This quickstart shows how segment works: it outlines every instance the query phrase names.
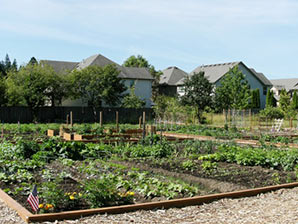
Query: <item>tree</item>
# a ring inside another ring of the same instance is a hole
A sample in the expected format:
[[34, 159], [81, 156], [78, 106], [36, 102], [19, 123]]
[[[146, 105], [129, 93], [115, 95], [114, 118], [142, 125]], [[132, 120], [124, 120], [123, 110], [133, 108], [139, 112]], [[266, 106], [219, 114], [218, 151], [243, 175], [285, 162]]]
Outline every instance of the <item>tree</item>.
[[204, 75], [204, 72], [199, 72], [201, 73], [197, 73], [193, 74], [190, 78], [185, 79], [184, 83], [185, 93], [181, 98], [181, 100], [182, 104], [187, 105], [191, 105], [197, 108], [197, 117], [200, 123], [202, 123], [203, 119], [202, 115], [204, 111], [207, 107], [212, 105], [212, 101], [213, 85], [209, 81]]
[[53, 86], [53, 81], [57, 78], [54, 70], [49, 66], [45, 66], [28, 64], [23, 67], [17, 72], [11, 71], [8, 75], [6, 82], [7, 87], [7, 91], [8, 105], [12, 106], [19, 105], [23, 105], [28, 106], [31, 110], [33, 114], [35, 120], [37, 116], [38, 107], [44, 106], [46, 101], [49, 97], [52, 91], [57, 91], [56, 86]]
[[146, 103], [145, 100], [140, 99], [137, 95], [136, 97], [135, 91], [135, 87], [133, 85], [130, 89], [130, 94], [129, 94], [123, 98], [122, 106], [125, 108], [142, 108], [144, 107]]
[[35, 57], [31, 57], [30, 61], [27, 63], [33, 65], [38, 64], [38, 62]]
[[123, 92], [127, 89], [123, 83], [123, 81], [118, 77], [119, 73], [118, 69], [113, 65], [107, 65], [103, 67], [97, 66], [89, 66], [81, 70], [77, 70], [73, 71], [71, 75], [71, 79], [73, 98], [76, 99], [80, 98], [90, 106], [93, 108], [94, 118], [96, 115], [96, 109], [102, 106], [103, 101], [107, 104], [111, 106], [118, 105], [123, 97]]
[[6, 54], [4, 64], [6, 73], [7, 72], [11, 69], [11, 62], [9, 57], [8, 54]]
[[0, 106], [5, 106], [7, 102], [6, 95], [6, 87], [4, 78], [0, 77]]
[[276, 107], [276, 99], [275, 101], [273, 90], [272, 92], [269, 88], [266, 95], [266, 107]]
[[291, 103], [293, 108], [293, 109], [297, 110], [298, 108], [298, 102], [297, 91], [294, 91]]
[[17, 62], [16, 59], [14, 59], [12, 65], [11, 66], [11, 70], [16, 71], [18, 70]]
[[252, 98], [251, 99], [251, 103], [250, 108], [254, 108], [259, 109], [260, 107], [260, 92], [258, 88], [257, 89], [251, 90], [251, 94]]
[[154, 79], [153, 83], [152, 84], [152, 97], [153, 101], [155, 100], [158, 94], [158, 86], [160, 77], [162, 73], [161, 71], [156, 71], [153, 65], [149, 64], [149, 63], [144, 57], [140, 55], [136, 56], [133, 55], [126, 59], [123, 64], [124, 67], [137, 67], [142, 68], [140, 67], [148, 68], [150, 73]]
[[220, 83], [218, 87], [216, 87], [215, 95], [215, 99], [217, 107], [219, 111], [223, 109], [243, 109], [248, 108], [251, 97], [250, 90], [247, 80], [245, 79], [245, 75], [239, 70], [238, 66], [234, 66], [236, 67], [231, 68], [227, 74], [220, 81]]
[[285, 116], [285, 117], [290, 118], [294, 118], [296, 115], [297, 114], [294, 108], [292, 103], [291, 102], [291, 98], [290, 96], [285, 89], [282, 89], [280, 94], [279, 105]]

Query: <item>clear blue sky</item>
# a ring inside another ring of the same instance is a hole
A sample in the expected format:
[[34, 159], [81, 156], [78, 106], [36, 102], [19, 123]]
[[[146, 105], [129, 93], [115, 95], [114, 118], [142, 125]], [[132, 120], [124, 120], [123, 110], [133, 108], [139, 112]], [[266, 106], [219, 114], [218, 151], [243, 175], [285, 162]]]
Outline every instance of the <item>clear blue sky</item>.
[[0, 60], [4, 59], [7, 52], [11, 59], [16, 59], [19, 65], [28, 62], [32, 55], [39, 60], [44, 59], [72, 61], [79, 61], [91, 55], [99, 53], [120, 64], [131, 55], [143, 55], [152, 65], [161, 70], [174, 65], [188, 72], [203, 64], [210, 64], [237, 61], [243, 61], [246, 65], [264, 73], [269, 79], [282, 78], [298, 78], [298, 0], [292, 0], [190, 0], [0, 0]]

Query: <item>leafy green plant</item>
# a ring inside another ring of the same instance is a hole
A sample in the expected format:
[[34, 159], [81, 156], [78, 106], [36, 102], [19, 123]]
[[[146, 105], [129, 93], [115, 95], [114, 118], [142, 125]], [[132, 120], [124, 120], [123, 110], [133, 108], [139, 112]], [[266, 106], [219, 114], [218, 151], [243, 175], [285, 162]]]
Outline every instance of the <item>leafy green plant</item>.
[[182, 168], [186, 170], [193, 171], [195, 167], [195, 163], [191, 160], [187, 160], [185, 161], [181, 164]]
[[215, 162], [208, 161], [204, 161], [201, 165], [202, 169], [204, 172], [209, 174], [213, 171], [217, 169], [217, 163]]

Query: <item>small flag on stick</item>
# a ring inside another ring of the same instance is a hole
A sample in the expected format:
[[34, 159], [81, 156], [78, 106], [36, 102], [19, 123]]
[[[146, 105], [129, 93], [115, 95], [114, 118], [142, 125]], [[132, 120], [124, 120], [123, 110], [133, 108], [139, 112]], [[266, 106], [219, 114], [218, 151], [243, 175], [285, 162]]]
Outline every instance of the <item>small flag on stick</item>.
[[28, 198], [27, 199], [28, 203], [29, 203], [33, 210], [34, 211], [36, 212], [38, 210], [39, 206], [39, 199], [37, 193], [37, 188], [35, 184], [33, 188], [33, 189]]

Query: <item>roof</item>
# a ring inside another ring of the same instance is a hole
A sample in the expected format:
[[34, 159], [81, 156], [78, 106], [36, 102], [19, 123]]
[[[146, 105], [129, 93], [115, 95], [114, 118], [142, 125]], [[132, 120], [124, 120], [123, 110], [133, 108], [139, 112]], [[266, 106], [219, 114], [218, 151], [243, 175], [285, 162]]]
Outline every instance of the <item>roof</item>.
[[87, 58], [82, 60], [77, 66], [77, 69], [83, 69], [87, 67], [92, 65], [105, 66], [109, 64], [113, 64], [117, 66], [117, 67], [121, 66], [115, 62], [107, 58], [100, 54], [95, 54], [97, 55], [93, 55]]
[[80, 63], [76, 62], [69, 62], [63, 61], [47, 60], [41, 60], [40, 63], [42, 64], [46, 64], [50, 66], [54, 69], [55, 72], [60, 73], [64, 71], [70, 71], [74, 69], [75, 69], [75, 67]]
[[243, 62], [239, 61], [237, 62], [222, 63], [218, 64], [204, 65], [198, 67], [189, 74], [192, 75], [195, 73], [204, 72], [206, 77], [211, 83], [215, 83], [216, 82], [220, 79], [232, 68], [240, 64], [244, 66], [248, 70], [262, 83], [267, 86], [272, 86], [271, 82], [267, 79], [263, 73], [261, 73], [257, 72], [253, 69], [248, 68]]
[[135, 67], [128, 67], [120, 66], [120, 72], [121, 70], [120, 76], [121, 78], [132, 79], [137, 79], [150, 80], [154, 80], [154, 79], [150, 72], [149, 73], [149, 69], [142, 67], [143, 68]]
[[280, 90], [282, 89], [286, 89], [286, 91], [294, 90], [294, 89], [298, 90], [298, 78], [291, 78], [289, 79], [278, 79], [270, 80], [273, 85], [275, 88]]
[[273, 85], [270, 81], [270, 80], [267, 79], [263, 73], [257, 72], [252, 68], [249, 69], [255, 74], [255, 77], [256, 75], [259, 79], [260, 80], [264, 83], [264, 84], [268, 86], [272, 86]]
[[57, 61], [43, 60], [45, 63], [53, 67], [56, 72], [58, 72], [62, 70], [66, 70], [83, 69], [89, 66], [95, 65], [103, 67], [104, 66], [111, 64], [115, 65], [120, 72], [119, 77], [123, 78], [124, 79], [135, 79], [152, 80], [154, 79], [147, 68], [128, 67], [124, 67], [109, 59], [100, 54], [96, 54], [84, 59], [80, 62], [67, 62]]
[[189, 74], [192, 75], [195, 73], [203, 72], [205, 73], [205, 77], [212, 83], [214, 83], [220, 79], [222, 77], [232, 68], [240, 63], [241, 62], [232, 62], [228, 63], [215, 64], [207, 65], [203, 65], [198, 67]]
[[163, 84], [172, 85], [174, 86], [177, 85], [177, 82], [183, 79], [188, 76], [188, 74], [182, 70], [177, 67], [173, 66], [174, 67], [169, 67], [161, 72], [163, 73], [160, 78], [159, 84]]

